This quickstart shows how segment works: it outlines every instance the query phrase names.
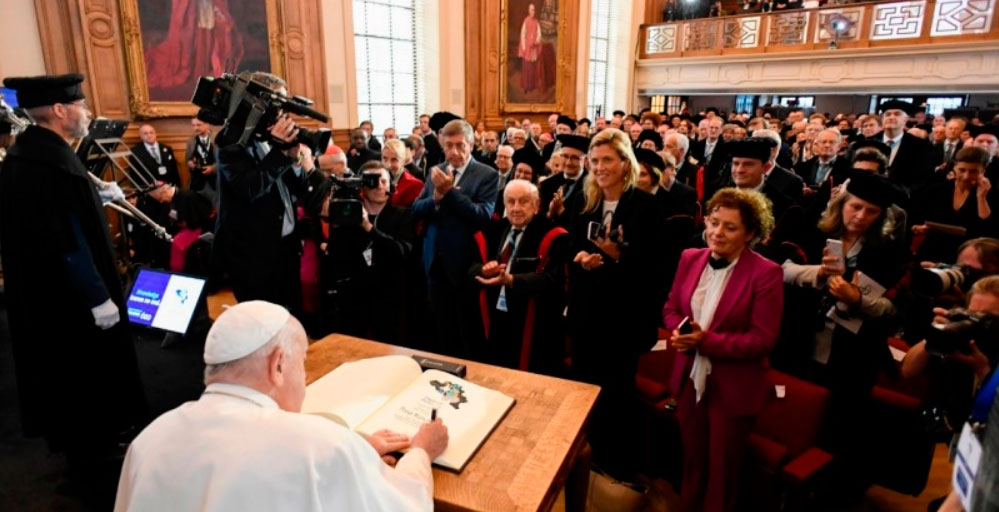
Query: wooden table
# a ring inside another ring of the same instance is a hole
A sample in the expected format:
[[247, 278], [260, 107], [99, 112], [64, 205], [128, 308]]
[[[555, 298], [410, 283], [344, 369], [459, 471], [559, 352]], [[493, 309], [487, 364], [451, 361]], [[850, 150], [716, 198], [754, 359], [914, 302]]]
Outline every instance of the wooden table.
[[343, 363], [364, 358], [395, 354], [418, 354], [467, 364], [467, 380], [499, 391], [516, 399], [516, 403], [460, 473], [433, 467], [435, 510], [509, 511], [551, 510], [561, 489], [566, 488], [566, 510], [583, 510], [589, 477], [589, 447], [586, 442], [584, 428], [599, 391], [597, 386], [437, 355], [341, 335], [333, 334], [311, 345], [306, 358], [307, 381], [311, 383]]

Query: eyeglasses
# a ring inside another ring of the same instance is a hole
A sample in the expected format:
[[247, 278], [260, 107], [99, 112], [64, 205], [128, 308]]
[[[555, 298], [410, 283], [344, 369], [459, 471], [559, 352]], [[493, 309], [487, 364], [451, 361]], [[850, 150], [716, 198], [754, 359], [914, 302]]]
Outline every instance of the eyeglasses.
[[60, 103], [67, 106], [74, 106], [82, 108], [84, 110], [89, 110], [88, 104], [84, 99], [83, 101], [67, 103]]

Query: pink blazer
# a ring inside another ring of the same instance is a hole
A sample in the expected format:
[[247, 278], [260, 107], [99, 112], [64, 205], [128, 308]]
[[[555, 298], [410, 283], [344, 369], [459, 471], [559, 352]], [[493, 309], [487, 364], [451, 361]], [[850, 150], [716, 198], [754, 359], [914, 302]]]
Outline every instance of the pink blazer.
[[[699, 353], [711, 358], [712, 370], [708, 378], [708, 393], [704, 399], [718, 400], [731, 417], [757, 414], [770, 396], [767, 356], [775, 345], [780, 326], [783, 307], [783, 279], [781, 267], [747, 248], [736, 263], [719, 303], [711, 327], [701, 326], [706, 329]], [[690, 302], [710, 254], [709, 249], [688, 249], [683, 252], [668, 300], [663, 311], [665, 325], [670, 332], [687, 316], [692, 316]], [[673, 394], [678, 396], [682, 386], [693, 386], [688, 377], [693, 356], [679, 353], [675, 359], [670, 383]]]

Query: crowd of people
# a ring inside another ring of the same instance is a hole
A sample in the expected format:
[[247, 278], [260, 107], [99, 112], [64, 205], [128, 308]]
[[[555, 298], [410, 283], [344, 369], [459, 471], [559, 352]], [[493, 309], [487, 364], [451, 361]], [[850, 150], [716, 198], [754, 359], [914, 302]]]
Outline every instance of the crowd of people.
[[[641, 421], [635, 382], [639, 359], [664, 335], [677, 355], [668, 373], [683, 449], [681, 500], [684, 510], [735, 510], [739, 499], [739, 478], [750, 430], [774, 391], [767, 374], [773, 368], [828, 388], [832, 398], [823, 445], [834, 457], [838, 494], [858, 497], [870, 483], [868, 437], [860, 420], [872, 409], [871, 390], [880, 374], [911, 376], [937, 372], [954, 393], [937, 398], [955, 422], [966, 419], [978, 389], [999, 362], [996, 331], [969, 330], [956, 324], [962, 314], [981, 326], [999, 313], [999, 219], [991, 184], [999, 171], [999, 120], [929, 115], [910, 102], [888, 101], [875, 113], [811, 113], [799, 108], [759, 108], [752, 114], [709, 109], [695, 114], [616, 113], [591, 121], [553, 112], [545, 123], [507, 118], [501, 132], [445, 112], [421, 116], [409, 135], [364, 122], [350, 133], [350, 146], [311, 149], [296, 142], [296, 123], [282, 115], [263, 137], [245, 146], [214, 147], [208, 129], [196, 119], [186, 156], [193, 176], [188, 188], [172, 182], [171, 152], [157, 144], [153, 127], [142, 126], [135, 154], [165, 178], [164, 190], [149, 196], [162, 207], [174, 233], [193, 232], [152, 249], [133, 247], [135, 258], [159, 258], [173, 269], [195, 270], [231, 287], [239, 303], [270, 302], [262, 316], [278, 317], [249, 350], [217, 360], [221, 364], [266, 346], [266, 357], [304, 357], [296, 347], [274, 343], [272, 336], [296, 317], [313, 339], [336, 332], [597, 384], [602, 390], [589, 426], [595, 466], [618, 481], [637, 481], [642, 447], [633, 427]], [[889, 338], [900, 338], [913, 346], [898, 365], [889, 349]], [[287, 95], [281, 78], [259, 72], [254, 79]], [[209, 244], [211, 256], [192, 268], [198, 243]], [[53, 223], [71, 242], [82, 226]], [[17, 265], [4, 238], [4, 266]], [[437, 449], [441, 432], [420, 439]], [[268, 358], [272, 380], [284, 370]], [[50, 115], [66, 116], [60, 102]], [[178, 435], [162, 426], [159, 436]]]

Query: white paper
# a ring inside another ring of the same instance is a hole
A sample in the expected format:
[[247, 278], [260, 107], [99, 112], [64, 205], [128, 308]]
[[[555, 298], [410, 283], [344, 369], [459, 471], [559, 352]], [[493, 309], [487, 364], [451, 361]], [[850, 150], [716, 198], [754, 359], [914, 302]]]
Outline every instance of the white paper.
[[666, 350], [668, 347], [668, 340], [666, 339], [661, 339], [657, 341], [657, 343], [649, 350], [652, 351], [659, 351]]
[[[863, 317], [857, 316], [847, 318], [840, 315], [839, 309], [848, 310], [849, 306], [841, 302], [837, 302], [837, 304], [830, 308], [826, 316], [839, 325], [845, 328], [854, 334], [857, 334], [861, 328], [863, 323]], [[858, 270], [858, 284], [862, 297], [871, 300], [879, 298], [887, 291], [884, 287]]]
[[786, 394], [786, 386], [784, 385], [775, 385], [775, 389], [776, 397], [780, 399], [785, 398]]
[[301, 412], [325, 415], [353, 430], [370, 415], [420, 375], [421, 369], [418, 363], [409, 356], [393, 355], [359, 360], [342, 364], [333, 371], [318, 379], [308, 386]]
[[972, 510], [971, 494], [981, 458], [982, 448], [980, 442], [972, 431], [969, 424], [965, 422], [957, 446], [957, 451], [954, 462], [954, 471], [952, 479], [952, 487], [958, 494], [965, 510]]

